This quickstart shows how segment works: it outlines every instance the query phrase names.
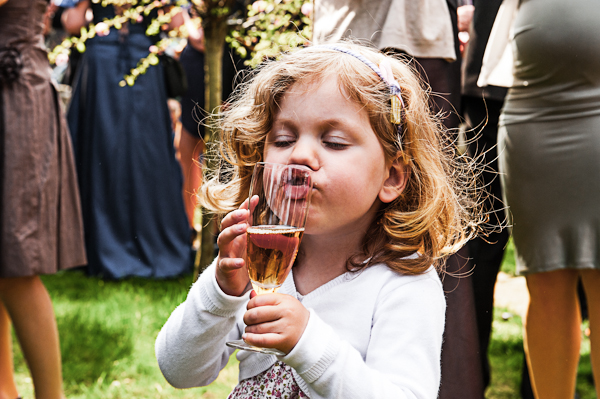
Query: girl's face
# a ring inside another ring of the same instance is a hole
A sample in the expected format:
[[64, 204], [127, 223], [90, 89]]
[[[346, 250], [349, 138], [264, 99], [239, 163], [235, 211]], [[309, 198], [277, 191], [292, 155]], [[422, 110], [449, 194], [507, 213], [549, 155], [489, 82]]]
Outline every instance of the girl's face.
[[314, 186], [306, 228], [306, 235], [332, 235], [365, 232], [383, 201], [390, 202], [383, 189], [390, 176], [391, 162], [386, 161], [383, 149], [371, 126], [367, 112], [345, 96], [336, 79], [331, 76], [320, 82], [300, 82], [290, 88], [279, 103], [280, 111], [275, 117], [272, 129], [267, 136], [264, 153], [264, 161], [273, 163], [305, 165], [312, 169]]

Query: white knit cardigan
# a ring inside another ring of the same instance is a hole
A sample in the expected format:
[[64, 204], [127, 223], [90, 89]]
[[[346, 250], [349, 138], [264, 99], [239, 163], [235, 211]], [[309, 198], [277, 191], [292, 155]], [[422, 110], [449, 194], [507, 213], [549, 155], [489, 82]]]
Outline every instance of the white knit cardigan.
[[[300, 387], [310, 398], [379, 399], [391, 398], [398, 399], [406, 398], [433, 399], [437, 397], [440, 380], [440, 358], [445, 316], [445, 299], [441, 283], [435, 270], [431, 267], [424, 275], [408, 276], [394, 272], [384, 265], [375, 265], [356, 273], [345, 273], [304, 296], [296, 292], [292, 272], [278, 292], [297, 297], [310, 312], [309, 322], [300, 340], [289, 354], [279, 359], [294, 368], [294, 376]], [[187, 299], [175, 309], [157, 337], [155, 350], [160, 368], [167, 380], [175, 387], [182, 388], [209, 385], [225, 366], [233, 350], [225, 345], [226, 341], [240, 338], [245, 326], [242, 321], [248, 299], [248, 293], [239, 298], [223, 294], [216, 281], [214, 262], [190, 289]], [[238, 351], [240, 381], [265, 371], [277, 361], [276, 356]]]

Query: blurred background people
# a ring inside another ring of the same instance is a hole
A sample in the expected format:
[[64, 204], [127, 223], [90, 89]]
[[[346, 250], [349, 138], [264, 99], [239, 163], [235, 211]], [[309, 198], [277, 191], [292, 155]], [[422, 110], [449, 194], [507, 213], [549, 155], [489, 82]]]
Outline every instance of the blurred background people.
[[168, 106], [162, 64], [152, 66], [130, 86], [120, 87], [119, 83], [141, 59], [147, 56], [150, 48], [157, 40], [157, 36], [150, 37], [145, 34], [150, 19], [156, 16], [156, 10], [136, 23], [128, 22], [119, 30], [112, 28], [104, 35], [98, 24], [115, 16], [116, 9], [112, 6], [83, 0], [63, 13], [63, 23], [68, 33], [75, 33], [88, 23], [87, 17], [90, 12], [100, 34], [88, 40], [75, 80], [68, 116], [77, 165], [84, 224], [89, 273], [111, 279], [135, 276], [158, 278], [173, 277], [190, 271], [192, 265], [190, 238], [191, 234], [183, 204], [181, 168], [174, 154], [172, 126]]
[[189, 32], [186, 45], [181, 53], [179, 58], [187, 77], [188, 89], [180, 98], [181, 110], [181, 128], [177, 148], [183, 173], [183, 190], [184, 204], [190, 227], [194, 228], [194, 213], [197, 206], [196, 195], [202, 179], [202, 157], [205, 148], [204, 137], [204, 126], [202, 122], [205, 117], [204, 110], [205, 100], [204, 45], [204, 34], [201, 26], [196, 27], [189, 17], [187, 13], [182, 13]]
[[456, 39], [457, 31], [456, 20], [457, 0], [427, 0], [421, 1], [397, 0], [381, 0], [366, 2], [359, 0], [314, 0], [313, 33], [313, 44], [317, 45], [328, 42], [335, 42], [343, 38], [348, 38], [371, 42], [378, 49], [391, 51], [417, 61], [414, 65], [436, 93], [432, 98], [435, 103], [436, 111], [442, 110], [446, 113], [445, 124], [454, 128], [458, 126], [458, 116], [456, 111], [460, 105], [460, 62], [457, 62]]
[[[458, 0], [426, 0], [420, 1], [398, 0], [382, 0], [367, 2], [356, 0], [315, 0], [314, 13], [313, 40], [314, 44], [337, 41], [341, 38], [351, 38], [370, 41], [379, 49], [394, 52], [410, 61], [432, 89], [432, 111], [444, 113], [443, 121], [448, 129], [448, 141], [455, 144], [460, 112], [461, 86], [460, 43], [458, 39], [457, 12]], [[448, 259], [443, 283], [447, 301], [446, 324], [442, 354], [442, 379], [439, 398], [482, 398], [484, 389], [479, 357], [479, 349], [473, 292], [470, 273], [473, 265], [469, 262], [468, 248], [466, 246]]]
[[503, 87], [493, 86], [479, 87], [477, 83], [482, 65], [483, 56], [494, 21], [502, 0], [473, 0], [472, 4], [459, 7], [459, 31], [468, 32], [468, 41], [465, 48], [462, 69], [462, 112], [467, 125], [466, 138], [469, 154], [486, 165], [481, 177], [482, 184], [486, 187], [487, 195], [484, 202], [484, 212], [488, 213], [491, 235], [475, 238], [468, 243], [469, 253], [474, 267], [472, 277], [479, 341], [479, 352], [483, 375], [483, 391], [490, 384], [490, 367], [487, 353], [492, 329], [494, 298], [494, 289], [509, 236], [508, 229], [501, 227], [506, 225], [502, 192], [498, 170], [497, 153], [496, 149], [499, 117], [507, 89]]
[[0, 270], [0, 398], [17, 398], [18, 394], [13, 375], [11, 339], [11, 323], [14, 328], [32, 377], [36, 398], [63, 399], [61, 365], [58, 331], [50, 297], [39, 276], [86, 263], [83, 239], [83, 230], [72, 149], [66, 123], [60, 109], [58, 94], [51, 82], [51, 72], [43, 42], [43, 17], [48, 5], [46, 0], [0, 0], [0, 178], [1, 223]]
[[595, 380], [600, 382], [600, 345], [597, 337], [600, 327], [600, 208], [598, 201], [600, 190], [600, 8], [595, 0], [558, 1], [522, 0], [512, 27], [514, 33], [512, 43], [514, 82], [507, 95], [500, 119], [498, 152], [502, 184], [512, 219], [512, 232], [517, 255], [517, 272], [526, 276], [530, 301], [525, 321], [524, 342], [535, 394], [540, 399], [573, 397], [581, 342], [581, 320], [577, 292], [578, 279], [582, 281], [588, 303], [587, 309], [590, 322], [591, 356]]

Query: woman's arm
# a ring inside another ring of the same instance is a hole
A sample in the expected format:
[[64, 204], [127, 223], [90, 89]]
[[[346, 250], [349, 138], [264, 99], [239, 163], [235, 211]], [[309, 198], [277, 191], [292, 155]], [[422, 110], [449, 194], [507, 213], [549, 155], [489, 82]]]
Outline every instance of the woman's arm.
[[221, 369], [225, 367], [234, 349], [226, 347], [225, 341], [240, 339], [241, 335], [236, 324], [237, 317], [242, 316], [249, 296], [235, 297], [227, 296], [220, 290], [215, 277], [215, 263], [213, 262], [192, 287], [185, 301], [175, 309], [158, 335], [155, 346], [155, 352], [161, 371], [170, 384], [178, 388], [187, 388], [207, 385], [216, 379]]
[[205, 52], [205, 41], [204, 32], [202, 26], [196, 27], [194, 23], [187, 12], [184, 13], [182, 13], [183, 21], [186, 26], [189, 33], [188, 36], [188, 43], [196, 50], [200, 52]]
[[81, 0], [75, 7], [67, 9], [62, 13], [61, 21], [66, 32], [73, 35], [76, 35], [80, 33], [81, 28], [85, 26], [90, 22], [87, 17], [87, 12], [90, 7], [89, 0]]

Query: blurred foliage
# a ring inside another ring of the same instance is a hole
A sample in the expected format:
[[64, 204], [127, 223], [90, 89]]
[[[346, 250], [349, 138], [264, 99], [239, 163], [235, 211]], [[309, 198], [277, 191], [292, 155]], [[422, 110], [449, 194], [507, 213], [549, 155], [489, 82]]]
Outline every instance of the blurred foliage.
[[[95, 24], [91, 23], [86, 27], [82, 27], [79, 36], [70, 35], [64, 41], [49, 52], [48, 56], [51, 64], [55, 64], [59, 57], [64, 54], [68, 55], [74, 46], [80, 53], [86, 50], [85, 42], [97, 35], [104, 36], [108, 34], [111, 28], [117, 29], [121, 29], [128, 23], [136, 23], [140, 22], [142, 18], [147, 17], [153, 10], [162, 8], [169, 4], [170, 0], [92, 0], [93, 3], [100, 3], [104, 6], [113, 5], [117, 11], [117, 15], [111, 19], [106, 19], [102, 22]], [[159, 34], [162, 26], [170, 22], [172, 15], [179, 11], [180, 0], [170, 12], [160, 14], [155, 18], [153, 18], [147, 29], [148, 36], [153, 36]]]
[[147, 18], [156, 10], [146, 30], [147, 36], [155, 36], [164, 33], [164, 37], [148, 49], [148, 56], [141, 59], [120, 82], [120, 86], [133, 85], [137, 77], [145, 73], [148, 68], [159, 63], [159, 56], [178, 38], [187, 38], [189, 33], [186, 24], [172, 30], [168, 26], [174, 16], [184, 9], [189, 9], [193, 23], [204, 28], [224, 20], [230, 29], [226, 41], [235, 50], [253, 67], [266, 58], [276, 57], [280, 52], [299, 46], [307, 44], [311, 35], [311, 21], [312, 5], [311, 0], [260, 0], [252, 2], [245, 0], [110, 0], [91, 0], [96, 4], [100, 3], [104, 6], [114, 6], [117, 14], [114, 18], [105, 20], [97, 24], [91, 23], [86, 27], [82, 27], [79, 36], [70, 35], [48, 53], [51, 64], [56, 64], [65, 60], [73, 49], [85, 53], [87, 40], [97, 36], [109, 35], [110, 29], [122, 29], [130, 23], [138, 23]]
[[249, 54], [248, 63], [254, 67], [267, 58], [272, 58], [283, 52], [302, 45], [307, 45], [312, 35], [312, 26], [311, 22], [312, 4], [310, 0], [258, 0], [249, 5], [246, 19], [237, 24], [238, 28], [231, 31], [227, 39], [228, 44], [245, 59]]
[[[109, 19], [105, 19], [97, 24], [91, 23], [86, 27], [82, 27], [78, 36], [70, 35], [48, 53], [48, 57], [51, 64], [55, 64], [69, 55], [73, 48], [82, 53], [86, 50], [86, 41], [96, 36], [107, 36], [112, 28], [120, 30], [130, 24], [140, 23], [144, 18], [148, 18], [153, 11], [157, 10], [156, 16], [152, 17], [145, 32], [149, 36], [155, 36], [166, 30], [174, 15], [176, 15], [187, 2], [183, 0], [174, 1], [168, 0], [92, 0], [92, 3], [108, 6], [112, 5], [115, 9], [116, 17]], [[133, 85], [138, 76], [144, 74], [149, 67], [160, 63], [157, 54], [164, 52], [169, 43], [169, 38], [177, 36], [177, 31], [168, 34], [168, 38], [160, 40], [155, 45], [150, 47], [148, 56], [140, 59], [136, 67], [131, 69], [129, 74], [120, 82], [120, 86]]]

